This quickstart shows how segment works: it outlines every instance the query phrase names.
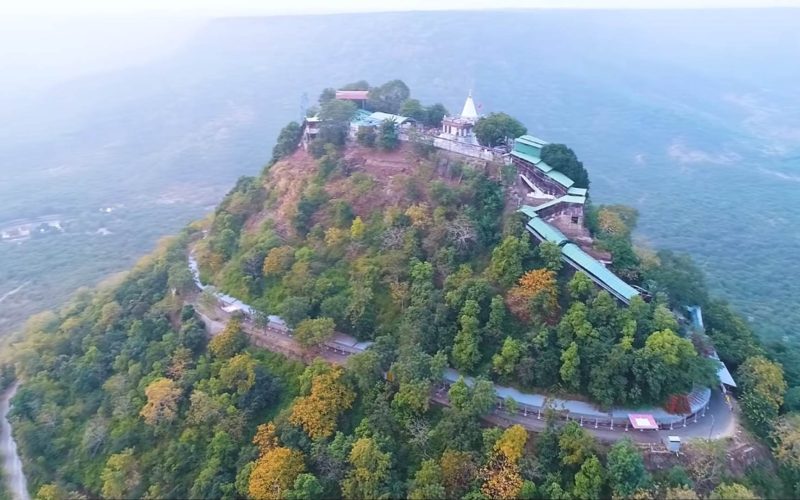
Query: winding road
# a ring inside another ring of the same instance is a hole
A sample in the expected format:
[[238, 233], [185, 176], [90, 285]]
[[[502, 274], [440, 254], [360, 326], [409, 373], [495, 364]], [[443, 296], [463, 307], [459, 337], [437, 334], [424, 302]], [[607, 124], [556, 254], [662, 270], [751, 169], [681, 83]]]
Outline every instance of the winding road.
[[10, 401], [16, 393], [19, 383], [17, 382], [8, 389], [0, 397], [0, 460], [4, 474], [5, 485], [11, 494], [11, 497], [16, 500], [29, 500], [30, 496], [28, 492], [20, 458], [18, 454], [16, 444], [11, 433], [11, 427], [7, 417], [8, 412], [10, 408]]
[[[661, 408], [630, 409], [616, 408], [610, 413], [602, 412], [590, 404], [580, 401], [552, 399], [544, 395], [520, 393], [513, 389], [495, 384], [495, 390], [501, 400], [510, 391], [519, 404], [529, 398], [539, 398], [543, 401], [539, 406], [521, 404], [520, 409], [511, 414], [500, 406], [484, 419], [497, 425], [506, 426], [519, 424], [531, 431], [540, 432], [545, 428], [546, 423], [543, 416], [544, 408], [555, 406], [561, 409], [559, 416], [563, 421], [575, 420], [602, 441], [615, 441], [628, 437], [637, 442], [655, 444], [664, 442], [668, 436], [677, 436], [684, 440], [699, 438], [718, 439], [734, 436], [737, 427], [735, 413], [729, 403], [719, 390], [711, 390], [709, 398], [694, 414], [686, 418], [667, 414]], [[249, 319], [242, 323], [242, 328], [252, 338], [255, 345], [304, 361], [318, 355], [333, 363], [343, 364], [349, 356], [365, 349], [368, 343], [357, 344], [352, 337], [337, 333], [336, 337], [322, 346], [318, 353], [309, 352], [299, 345], [291, 335], [291, 331], [280, 318], [272, 316], [267, 328], [257, 328]], [[627, 425], [627, 413], [651, 413], [659, 415], [660, 430], [635, 431]], [[242, 312], [251, 313], [255, 309], [233, 297], [214, 291], [218, 301], [213, 316], [217, 319], [231, 317], [227, 310], [233, 302]], [[196, 284], [201, 290], [210, 289], [200, 279], [196, 260], [190, 253], [188, 262]], [[447, 391], [443, 385], [430, 398], [438, 404], [448, 405]], [[221, 322], [214, 320], [215, 326], [208, 328], [212, 336], [221, 329]], [[445, 378], [453, 382], [460, 374], [448, 369]], [[465, 376], [469, 385], [472, 378]]]

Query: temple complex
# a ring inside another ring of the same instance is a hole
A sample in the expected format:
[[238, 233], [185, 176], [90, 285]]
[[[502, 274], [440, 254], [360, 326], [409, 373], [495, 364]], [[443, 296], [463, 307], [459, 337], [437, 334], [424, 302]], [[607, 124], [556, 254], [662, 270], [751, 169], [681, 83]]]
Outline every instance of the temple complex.
[[541, 152], [547, 142], [529, 135], [523, 135], [515, 140], [513, 149], [508, 156], [508, 161], [515, 166], [525, 193], [524, 201], [518, 211], [530, 218], [525, 228], [539, 242], [550, 242], [561, 248], [562, 260], [575, 269], [582, 271], [598, 285], [626, 305], [635, 296], [640, 295], [639, 291], [625, 282], [606, 267], [611, 261], [611, 254], [593, 248], [593, 240], [585, 226], [584, 210], [588, 195], [588, 189], [575, 187], [573, 179], [549, 165], [541, 159]]
[[473, 131], [473, 129], [479, 117], [477, 111], [471, 92], [470, 92], [467, 97], [460, 115], [456, 116], [444, 116], [442, 123], [442, 130], [440, 137], [444, 139], [448, 139], [477, 145], [478, 143]]

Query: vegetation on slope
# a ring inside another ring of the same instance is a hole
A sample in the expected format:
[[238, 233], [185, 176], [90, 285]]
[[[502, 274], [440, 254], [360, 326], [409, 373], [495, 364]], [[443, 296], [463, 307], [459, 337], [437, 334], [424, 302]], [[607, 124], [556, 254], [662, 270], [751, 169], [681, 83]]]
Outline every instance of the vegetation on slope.
[[[532, 249], [520, 218], [505, 208], [503, 168], [467, 164], [408, 145], [391, 152], [327, 144], [319, 160], [291, 147], [277, 150], [274, 162], [260, 178], [242, 178], [215, 212], [206, 237], [191, 228], [144, 261], [117, 286], [79, 295], [59, 312], [40, 315], [29, 322], [25, 342], [14, 350], [22, 384], [11, 415], [32, 490], [43, 497], [104, 496], [299, 498], [464, 497], [581, 498], [666, 496], [691, 498], [691, 488], [704, 495], [752, 494], [729, 474], [677, 469], [650, 476], [636, 447], [624, 440], [607, 450], [575, 422], [529, 438], [523, 428], [481, 428], [481, 420], [496, 403], [489, 377], [526, 387], [582, 393], [604, 405], [654, 403], [713, 378], [714, 367], [703, 356], [702, 338], [688, 339], [670, 309], [686, 297], [704, 297], [702, 282], [689, 263], [668, 254], [642, 255], [633, 251], [629, 237], [636, 215], [619, 207], [597, 207], [595, 234], [619, 259], [617, 268], [660, 291], [649, 304], [638, 299], [624, 309], [581, 274], [571, 276], [551, 245]], [[344, 369], [318, 361], [305, 367], [249, 346], [236, 320], [211, 341], [186, 298], [195, 293], [185, 254], [193, 244], [205, 279], [265, 312], [283, 315], [307, 346], [323, 341], [334, 329], [376, 342], [367, 352], [351, 357]], [[744, 411], [758, 432], [770, 435], [788, 485], [797, 475], [795, 415], [785, 415], [783, 375], [779, 365], [760, 356], [761, 349], [746, 326], [724, 304], [708, 301], [707, 324], [721, 357], [739, 369]], [[430, 395], [447, 364], [478, 376], [472, 388], [460, 380], [449, 389], [449, 408], [431, 406]], [[747, 481], [758, 491], [778, 491], [768, 475]], [[297, 137], [291, 125], [284, 137]]]

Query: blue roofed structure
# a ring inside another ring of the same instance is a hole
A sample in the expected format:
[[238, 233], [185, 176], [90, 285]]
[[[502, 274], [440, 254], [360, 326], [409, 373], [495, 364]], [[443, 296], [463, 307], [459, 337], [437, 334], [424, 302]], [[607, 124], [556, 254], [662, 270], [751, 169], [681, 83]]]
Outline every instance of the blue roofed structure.
[[589, 255], [573, 243], [567, 243], [562, 248], [562, 259], [574, 267], [583, 271], [596, 283], [625, 304], [629, 304], [631, 299], [635, 296], [639, 295], [639, 292], [616, 275], [598, 261]]
[[535, 236], [540, 241], [547, 241], [561, 246], [569, 241], [567, 237], [560, 231], [537, 216], [537, 217], [531, 219], [526, 226], [527, 230]]

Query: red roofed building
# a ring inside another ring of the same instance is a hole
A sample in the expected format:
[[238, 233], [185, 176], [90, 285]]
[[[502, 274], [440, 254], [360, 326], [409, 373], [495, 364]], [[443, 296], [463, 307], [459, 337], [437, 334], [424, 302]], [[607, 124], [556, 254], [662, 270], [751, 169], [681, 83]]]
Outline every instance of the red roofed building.
[[337, 90], [334, 97], [338, 100], [344, 100], [357, 101], [362, 102], [367, 100], [369, 91], [367, 90]]

